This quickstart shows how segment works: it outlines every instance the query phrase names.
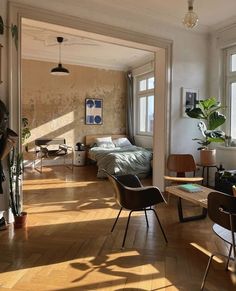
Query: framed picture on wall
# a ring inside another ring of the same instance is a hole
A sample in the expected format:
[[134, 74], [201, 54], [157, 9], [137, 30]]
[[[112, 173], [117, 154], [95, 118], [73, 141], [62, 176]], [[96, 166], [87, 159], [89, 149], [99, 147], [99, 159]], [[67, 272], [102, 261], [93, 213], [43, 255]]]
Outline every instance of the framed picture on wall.
[[99, 125], [103, 124], [103, 118], [102, 114], [103, 108], [103, 100], [101, 99], [88, 98], [86, 99], [85, 100], [85, 123], [89, 125]]
[[182, 117], [187, 117], [186, 110], [190, 110], [196, 107], [197, 102], [198, 104], [199, 95], [199, 91], [196, 89], [192, 89], [182, 88]]

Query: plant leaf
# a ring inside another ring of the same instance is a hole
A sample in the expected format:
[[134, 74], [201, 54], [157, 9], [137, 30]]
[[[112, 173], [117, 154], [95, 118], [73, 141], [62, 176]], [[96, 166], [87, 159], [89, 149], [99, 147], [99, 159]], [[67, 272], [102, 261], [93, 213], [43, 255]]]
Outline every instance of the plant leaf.
[[14, 40], [14, 44], [15, 42], [16, 51], [18, 48], [18, 29], [17, 25], [15, 25], [11, 24], [11, 31], [12, 37]]
[[205, 119], [205, 117], [203, 111], [202, 112], [201, 108], [194, 108], [190, 110], [187, 110], [185, 111], [188, 116], [192, 118], [201, 119]]
[[203, 100], [202, 99], [199, 103], [203, 106], [204, 110], [208, 110], [212, 108], [213, 107], [218, 107], [219, 102], [217, 101], [215, 97], [213, 97]]
[[226, 121], [226, 117], [222, 114], [217, 111], [213, 112], [209, 117], [209, 130], [213, 130], [220, 126]]

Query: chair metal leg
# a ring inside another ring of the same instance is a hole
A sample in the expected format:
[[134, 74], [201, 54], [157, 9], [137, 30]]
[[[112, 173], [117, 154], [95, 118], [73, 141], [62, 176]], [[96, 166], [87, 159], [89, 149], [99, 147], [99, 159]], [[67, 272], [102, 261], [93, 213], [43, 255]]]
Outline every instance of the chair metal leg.
[[231, 255], [233, 245], [230, 245], [230, 248], [227, 260], [225, 270], [228, 271], [229, 262]]
[[112, 233], [115, 227], [121, 212], [123, 208], [121, 207], [115, 221], [111, 230]]
[[148, 217], [147, 218], [147, 213], [146, 209], [144, 209], [145, 215], [147, 226], [147, 228], [149, 228]]
[[203, 291], [205, 284], [206, 279], [209, 271], [210, 265], [212, 261], [212, 260], [215, 255], [214, 254], [212, 255], [211, 256], [208, 261], [207, 268], [206, 268], [202, 283], [201, 288], [200, 290]]
[[128, 218], [126, 227], [124, 236], [122, 245], [122, 249], [123, 249], [125, 244], [126, 238], [127, 233], [130, 219], [131, 215], [133, 211], [134, 210], [130, 211]]
[[158, 222], [162, 232], [165, 240], [166, 242], [167, 244], [168, 242], [168, 241], [164, 231], [162, 227], [161, 223], [157, 214], [155, 210], [156, 209], [151, 208], [151, 209], [154, 213]]

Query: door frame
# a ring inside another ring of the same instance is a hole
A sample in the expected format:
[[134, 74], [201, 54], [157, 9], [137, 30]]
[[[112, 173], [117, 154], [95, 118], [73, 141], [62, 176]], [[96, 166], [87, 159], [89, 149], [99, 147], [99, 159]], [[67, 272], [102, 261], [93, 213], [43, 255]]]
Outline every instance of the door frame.
[[9, 119], [11, 128], [20, 134], [21, 132], [21, 39], [21, 28], [22, 18], [27, 18], [74, 29], [89, 38], [117, 44], [139, 49], [144, 49], [153, 52], [155, 55], [154, 65], [155, 71], [154, 71], [156, 80], [158, 80], [158, 86], [155, 87], [155, 102], [153, 146], [153, 184], [157, 186], [162, 190], [164, 189], [164, 181], [163, 177], [165, 173], [166, 158], [169, 153], [170, 129], [170, 107], [172, 72], [172, 48], [173, 42], [170, 40], [128, 30], [76, 17], [58, 13], [48, 10], [33, 7], [27, 5], [10, 2], [9, 5], [8, 26], [17, 25], [18, 29], [18, 50], [16, 46], [9, 30], [9, 50], [8, 54], [9, 64]]

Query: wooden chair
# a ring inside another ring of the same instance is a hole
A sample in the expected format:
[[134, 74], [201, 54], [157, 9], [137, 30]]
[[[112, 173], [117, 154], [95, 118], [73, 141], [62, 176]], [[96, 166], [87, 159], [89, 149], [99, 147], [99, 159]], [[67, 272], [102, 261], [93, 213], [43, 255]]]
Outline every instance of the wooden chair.
[[[171, 176], [165, 176], [164, 178], [167, 180], [172, 182], [181, 184], [186, 183], [195, 183], [202, 182], [203, 178], [204, 177], [195, 177], [195, 173], [197, 169], [196, 164], [192, 155], [188, 154], [170, 154], [168, 158], [167, 163], [167, 167], [168, 171], [177, 173], [175, 177]], [[186, 173], [191, 173], [194, 175], [191, 177], [186, 177]]]
[[[192, 155], [188, 154], [170, 154], [167, 160], [167, 168], [169, 172], [174, 172], [176, 176], [164, 176], [165, 180], [171, 182], [172, 185], [191, 183], [199, 183], [203, 181], [203, 177], [196, 177], [195, 174], [197, 167], [194, 159]], [[182, 201], [180, 197], [178, 199], [178, 210], [179, 218], [180, 222], [184, 222], [192, 220], [196, 220], [201, 219], [206, 217], [207, 211], [207, 210], [203, 208], [202, 213], [201, 215], [193, 216], [184, 218], [183, 215]], [[186, 176], [187, 173], [193, 175], [191, 176]], [[168, 204], [169, 202], [169, 194], [168, 196]]]
[[[205, 283], [209, 270], [212, 260], [214, 256], [219, 255], [227, 258], [226, 267], [227, 271], [230, 259], [234, 260], [234, 269], [232, 275], [234, 280], [236, 275], [236, 215], [236, 197], [227, 194], [216, 192], [211, 192], [208, 196], [208, 214], [210, 219], [215, 223], [213, 226], [213, 230], [217, 236], [230, 245], [228, 257], [222, 254], [212, 254], [209, 259], [202, 282], [200, 291], [204, 289]], [[234, 259], [231, 258], [231, 255], [232, 249], [233, 251]]]
[[162, 202], [166, 202], [158, 188], [153, 186], [144, 187], [141, 183], [137, 176], [129, 174], [128, 175], [116, 176], [109, 174], [107, 171], [103, 170], [106, 174], [109, 180], [113, 186], [115, 191], [115, 198], [120, 207], [120, 210], [115, 221], [111, 230], [111, 233], [115, 227], [121, 212], [124, 209], [130, 210], [127, 222], [124, 236], [122, 246], [123, 249], [124, 247], [130, 219], [132, 212], [137, 211], [144, 211], [147, 225], [148, 228], [149, 226], [147, 214], [147, 211], [153, 211], [161, 229], [163, 235], [166, 242], [168, 242], [160, 221], [157, 214], [155, 209], [151, 207]]

